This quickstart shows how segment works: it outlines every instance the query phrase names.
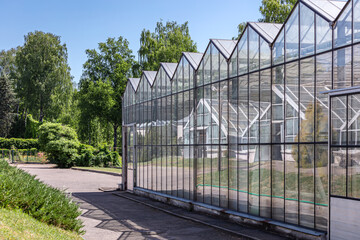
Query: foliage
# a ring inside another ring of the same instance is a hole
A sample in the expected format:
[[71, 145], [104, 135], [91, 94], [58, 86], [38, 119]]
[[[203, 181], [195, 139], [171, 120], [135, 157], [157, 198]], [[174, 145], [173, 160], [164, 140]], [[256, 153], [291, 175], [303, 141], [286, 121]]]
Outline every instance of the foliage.
[[[307, 107], [305, 113], [305, 119], [301, 121], [300, 130], [299, 134], [296, 136], [299, 138], [299, 142], [313, 142], [314, 138], [318, 140], [321, 134], [327, 126], [328, 118], [324, 113], [321, 105], [317, 101], [316, 104], [310, 103]], [[314, 158], [317, 164], [317, 167], [326, 166], [328, 161], [327, 156], [328, 156], [327, 149], [320, 148], [316, 151], [314, 156], [314, 146], [305, 144], [301, 145], [299, 151], [297, 145], [294, 145], [292, 149], [292, 154], [295, 160], [299, 158], [301, 167], [310, 168], [314, 167]], [[315, 107], [316, 105], [316, 114], [315, 111]]]
[[13, 121], [14, 114], [13, 113], [12, 109], [15, 104], [15, 97], [11, 83], [8, 77], [5, 72], [5, 70], [3, 70], [0, 74], [0, 128], [0, 136], [5, 137], [9, 134], [9, 130]]
[[140, 44], [139, 55], [141, 66], [143, 70], [152, 70], [157, 71], [160, 65], [160, 62], [173, 62], [177, 63], [181, 56], [182, 52], [197, 52], [197, 47], [195, 42], [191, 39], [188, 26], [188, 22], [179, 25], [176, 21], [169, 21], [164, 24], [162, 21], [156, 23], [155, 33], [144, 29], [141, 34], [140, 40]]
[[67, 49], [65, 44], [61, 44], [60, 37], [50, 33], [45, 33], [40, 31], [36, 31], [27, 34], [25, 37], [25, 43], [16, 54], [16, 59], [17, 73], [19, 78], [16, 84], [16, 91], [19, 97], [23, 101], [25, 112], [29, 112], [33, 114], [39, 114], [39, 121], [42, 122], [47, 112], [53, 104], [60, 106], [53, 101], [58, 100], [62, 105], [69, 94], [70, 89], [72, 89], [70, 69], [67, 63]]
[[82, 226], [81, 221], [76, 218], [82, 214], [77, 204], [73, 203], [64, 193], [59, 190], [50, 187], [41, 182], [33, 176], [19, 169], [10, 166], [4, 161], [0, 161], [0, 208], [15, 209], [20, 209], [25, 213], [42, 222], [50, 224], [68, 230], [74, 231], [80, 234]]
[[[297, 2], [299, 0], [262, 0], [262, 3], [259, 9], [260, 12], [262, 16], [263, 17], [259, 19], [259, 22], [278, 23], [284, 23], [289, 15], [293, 7]], [[238, 25], [238, 35], [235, 39], [239, 39], [242, 33], [245, 29], [246, 23], [243, 22]]]
[[78, 149], [80, 145], [75, 131], [69, 127], [62, 125], [58, 123], [44, 123], [39, 129], [39, 141], [40, 149], [45, 152], [50, 162], [56, 164], [62, 168], [67, 168], [73, 166], [78, 156]]
[[39, 148], [38, 140], [36, 139], [28, 139], [10, 138], [11, 139], [4, 138], [0, 138], [0, 148], [3, 149], [10, 149], [14, 148], [19, 149], [26, 149]]
[[92, 146], [86, 145], [81, 145], [79, 149], [79, 155], [76, 161], [76, 166], [90, 167], [94, 166], [105, 167], [113, 166], [114, 167], [119, 167], [121, 166], [121, 162], [119, 153], [115, 152], [109, 151], [109, 147], [106, 145], [101, 146], [98, 150], [95, 150]]
[[61, 240], [69, 240], [73, 239], [82, 240], [81, 236], [69, 231], [66, 231], [60, 228], [53, 226], [47, 224], [39, 221], [28, 215], [19, 209], [14, 210], [4, 209], [0, 209], [0, 239], [17, 239], [40, 240], [56, 239]]
[[[122, 36], [117, 39], [109, 37], [105, 43], [99, 43], [99, 47], [98, 51], [94, 49], [86, 51], [88, 59], [84, 65], [84, 72], [79, 85], [79, 107], [81, 110], [81, 122], [85, 127], [81, 130], [89, 131], [92, 119], [97, 119], [99, 123], [103, 124], [111, 123], [113, 130], [113, 136], [114, 148], [117, 148], [119, 124], [122, 122], [122, 96], [125, 90], [127, 79], [137, 73], [137, 64], [131, 50], [129, 48], [129, 42]], [[88, 142], [91, 143], [91, 137]], [[92, 133], [88, 132], [89, 136]]]

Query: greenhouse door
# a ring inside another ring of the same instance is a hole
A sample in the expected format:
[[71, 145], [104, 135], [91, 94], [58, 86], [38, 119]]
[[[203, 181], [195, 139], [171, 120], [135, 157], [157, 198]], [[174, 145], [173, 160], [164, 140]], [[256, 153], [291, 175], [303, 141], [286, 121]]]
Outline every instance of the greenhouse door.
[[329, 133], [330, 137], [329, 142], [329, 193], [329, 223], [328, 227], [329, 239], [359, 239], [360, 233], [360, 139], [360, 87], [354, 87], [352, 88], [329, 91], [329, 114], [330, 118], [329, 127]]
[[135, 168], [136, 164], [135, 163], [135, 126], [131, 125], [132, 126], [124, 126], [123, 129], [124, 145], [124, 149], [123, 170], [123, 175], [122, 173], [124, 187], [126, 191], [127, 190], [133, 191], [135, 184], [135, 178], [136, 180], [135, 173], [136, 173]]

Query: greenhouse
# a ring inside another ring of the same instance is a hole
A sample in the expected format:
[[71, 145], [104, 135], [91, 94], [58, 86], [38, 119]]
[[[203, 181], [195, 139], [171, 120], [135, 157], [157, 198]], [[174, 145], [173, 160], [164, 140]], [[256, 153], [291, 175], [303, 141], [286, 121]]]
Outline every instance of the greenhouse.
[[[129, 79], [124, 96], [123, 116], [124, 142], [128, 164], [128, 189], [144, 189], [234, 211], [303, 227], [337, 233], [336, 227], [331, 227], [331, 221], [338, 222], [343, 220], [336, 219], [337, 213], [329, 211], [332, 202], [341, 207], [360, 204], [360, 128], [360, 97], [358, 87], [360, 83], [360, 0], [299, 0], [284, 24], [262, 23], [249, 22], [239, 40], [211, 39], [203, 54], [184, 52], [177, 63], [161, 63], [158, 72], [144, 71], [140, 79]], [[342, 228], [349, 233], [355, 229]], [[341, 199], [352, 203], [338, 203]]]

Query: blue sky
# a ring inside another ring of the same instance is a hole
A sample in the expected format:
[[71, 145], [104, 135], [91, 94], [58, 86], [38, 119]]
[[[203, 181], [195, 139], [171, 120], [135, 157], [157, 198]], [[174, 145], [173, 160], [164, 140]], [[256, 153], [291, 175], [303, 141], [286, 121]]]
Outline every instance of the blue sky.
[[237, 34], [237, 25], [242, 22], [249, 21], [256, 21], [260, 18], [259, 7], [262, 0], [209, 0], [205, 1], [193, 0], [172, 1], [158, 0], [86, 0], [34, 0], [30, 1], [22, 0], [0, 0], [1, 15], [0, 28], [2, 33], [0, 37], [0, 50], [23, 45], [25, 34], [37, 30], [48, 32], [61, 36], [61, 41], [67, 45], [69, 57], [68, 61], [71, 68], [71, 73], [74, 77], [74, 81], [78, 82], [82, 72], [82, 66], [86, 59], [85, 50], [97, 48], [97, 44], [104, 41], [109, 37], [123, 36], [130, 42], [130, 46], [137, 58], [140, 34], [144, 28], [154, 31], [156, 23], [159, 19], [174, 21], [181, 23], [188, 21], [191, 37], [197, 43], [199, 52], [203, 52], [210, 38], [230, 39]]

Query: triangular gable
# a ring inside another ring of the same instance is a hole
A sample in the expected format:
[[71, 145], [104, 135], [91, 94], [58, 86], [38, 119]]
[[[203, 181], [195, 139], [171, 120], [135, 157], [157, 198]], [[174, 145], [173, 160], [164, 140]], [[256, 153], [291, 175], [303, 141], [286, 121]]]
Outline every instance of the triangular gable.
[[130, 83], [135, 92], [136, 92], [140, 82], [140, 78], [129, 78], [128, 80]]
[[278, 34], [282, 26], [282, 24], [267, 23], [261, 22], [249, 22], [248, 25], [249, 25], [266, 41], [270, 44], [272, 43]]
[[158, 71], [143, 71], [143, 74], [147, 80], [150, 86], [152, 87], [154, 83], [157, 72]]
[[231, 54], [236, 46], [237, 42], [236, 40], [232, 40], [216, 39], [210, 39], [210, 42], [213, 43], [213, 44], [225, 58], [227, 60], [230, 58]]
[[203, 53], [186, 52], [183, 52], [184, 57], [185, 57], [193, 69], [197, 69], [200, 63], [203, 56]]
[[163, 68], [170, 79], [172, 79], [177, 67], [178, 63], [160, 63], [160, 64]]
[[303, 0], [299, 1], [301, 2], [312, 10], [317, 13], [325, 19], [330, 22], [333, 22], [338, 16], [346, 4], [347, 3], [343, 1], [331, 0]]

